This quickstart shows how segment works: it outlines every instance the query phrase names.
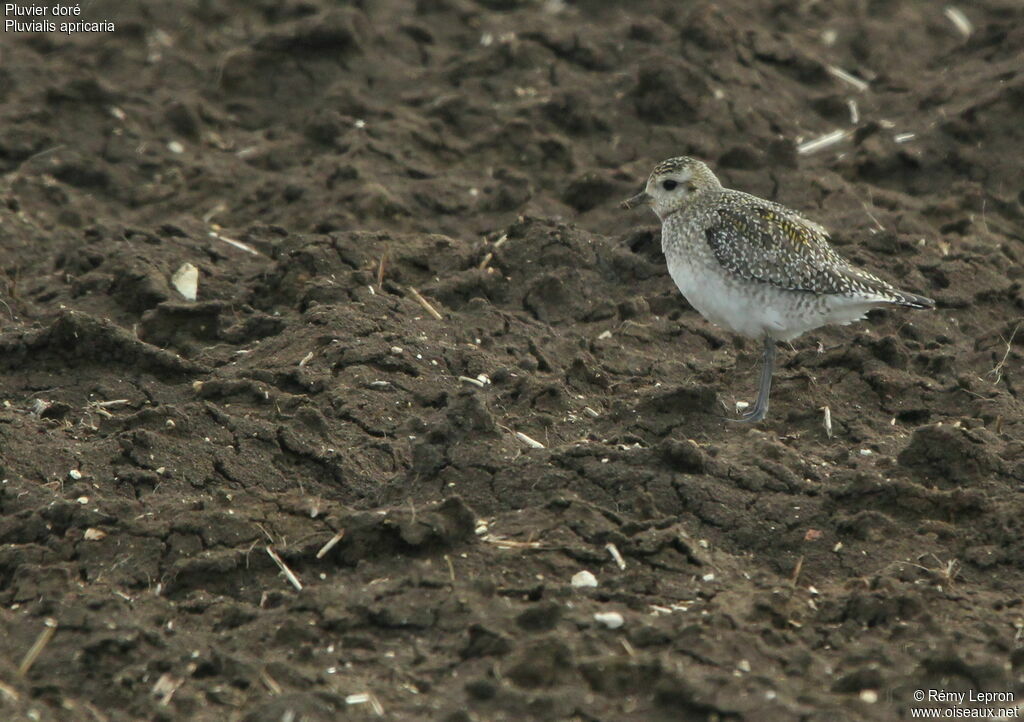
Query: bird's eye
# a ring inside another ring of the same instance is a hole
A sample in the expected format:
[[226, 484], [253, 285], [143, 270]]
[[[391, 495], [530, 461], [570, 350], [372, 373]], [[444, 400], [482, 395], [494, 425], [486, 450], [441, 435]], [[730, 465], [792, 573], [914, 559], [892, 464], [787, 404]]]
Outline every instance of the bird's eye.
[[662, 182], [662, 187], [667, 191], [672, 191], [677, 187], [678, 183], [674, 180], [669, 179]]

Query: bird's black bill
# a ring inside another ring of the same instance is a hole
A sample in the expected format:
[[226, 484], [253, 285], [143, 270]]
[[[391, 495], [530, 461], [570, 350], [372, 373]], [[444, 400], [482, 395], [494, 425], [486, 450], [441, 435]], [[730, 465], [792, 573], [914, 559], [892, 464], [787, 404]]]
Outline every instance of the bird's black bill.
[[646, 192], [642, 192], [634, 196], [621, 202], [620, 207], [624, 209], [631, 209], [641, 205], [649, 204], [651, 200], [651, 196]]

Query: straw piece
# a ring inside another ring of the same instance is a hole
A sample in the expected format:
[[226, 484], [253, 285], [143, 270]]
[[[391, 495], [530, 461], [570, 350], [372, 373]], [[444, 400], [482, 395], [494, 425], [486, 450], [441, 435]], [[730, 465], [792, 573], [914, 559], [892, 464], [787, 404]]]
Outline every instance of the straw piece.
[[965, 39], [970, 37], [974, 29], [973, 24], [959, 8], [952, 6], [947, 6], [944, 10], [944, 14], [962, 35]]
[[260, 255], [260, 253], [253, 247], [248, 244], [221, 235], [214, 231], [209, 231], [209, 236], [253, 255]]
[[284, 562], [272, 547], [266, 545], [265, 549], [267, 553], [279, 568], [289, 582], [296, 590], [301, 592], [303, 588], [302, 584], [294, 573]]
[[438, 312], [436, 308], [432, 305], [414, 288], [410, 286], [408, 289], [410, 293], [413, 297], [431, 316], [437, 320], [443, 320], [443, 316]]
[[626, 563], [624, 559], [614, 543], [608, 543], [605, 547], [621, 571], [626, 569]]
[[273, 695], [277, 696], [282, 694], [283, 690], [279, 683], [268, 673], [266, 669], [260, 671], [260, 679], [270, 692]]
[[829, 65], [825, 68], [834, 77], [850, 85], [862, 93], [869, 88], [869, 84], [846, 71], [836, 66]]
[[827, 148], [840, 142], [850, 135], [850, 131], [839, 129], [809, 141], [800, 144], [797, 148], [798, 154], [804, 155], [816, 152]]
[[342, 540], [345, 534], [345, 530], [343, 529], [336, 534], [317, 552], [316, 557], [317, 559], [321, 559]]
[[532, 448], [539, 449], [543, 449], [546, 447], [542, 443], [530, 437], [523, 432], [515, 431], [515, 436], [521, 441]]
[[20, 698], [20, 696], [16, 689], [0, 681], [0, 695], [8, 699], [13, 702], [17, 702]]
[[385, 274], [388, 255], [386, 251], [380, 258], [379, 260], [376, 277], [377, 284], [378, 288], [382, 288]]
[[25, 677], [42, 652], [51, 640], [57, 630], [58, 625], [56, 620], [52, 618], [48, 618], [44, 620], [44, 629], [40, 632], [32, 646], [24, 656], [18, 668], [18, 675]]

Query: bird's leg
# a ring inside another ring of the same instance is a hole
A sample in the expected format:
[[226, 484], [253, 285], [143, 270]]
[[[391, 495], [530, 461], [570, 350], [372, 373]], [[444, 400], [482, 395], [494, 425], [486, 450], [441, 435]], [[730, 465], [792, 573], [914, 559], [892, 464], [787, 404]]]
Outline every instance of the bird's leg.
[[755, 423], [765, 419], [769, 406], [769, 401], [776, 351], [776, 341], [770, 336], [766, 335], [763, 340], [763, 362], [760, 379], [758, 397], [752, 410], [743, 415], [738, 421], [749, 423]]

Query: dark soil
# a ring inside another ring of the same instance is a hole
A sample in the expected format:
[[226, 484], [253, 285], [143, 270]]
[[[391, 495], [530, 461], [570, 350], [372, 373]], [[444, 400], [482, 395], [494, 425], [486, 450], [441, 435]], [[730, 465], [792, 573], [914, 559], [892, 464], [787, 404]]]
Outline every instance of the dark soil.
[[[84, 3], [86, 19], [116, 21], [114, 35], [3, 34], [0, 57], [0, 718], [14, 720], [534, 720], [906, 720], [917, 689], [1024, 693], [1024, 327], [1024, 123], [1024, 9], [1017, 0], [962, 3], [975, 31], [965, 39], [936, 2], [451, 0], [104, 2]], [[618, 210], [658, 160], [681, 153], [706, 158], [728, 185], [786, 203], [831, 228], [840, 252], [905, 288], [938, 299], [936, 312], [877, 312], [858, 326], [825, 329], [783, 349], [769, 421], [750, 429], [721, 419], [754, 393], [759, 348], [708, 324], [682, 300], [665, 271], [654, 216]], [[185, 301], [169, 279], [187, 261], [200, 269], [198, 301]], [[797, 144], [842, 128], [852, 134], [827, 150], [798, 155]], [[18, 668], [49, 622], [57, 629], [24, 675]], [[302, 580], [298, 592], [274, 564], [267, 546]], [[828, 71], [833, 65], [868, 83], [862, 92]], [[573, 589], [570, 579], [587, 569], [599, 586]], [[613, 630], [594, 617], [611, 611], [625, 620]], [[432, 318], [413, 288], [441, 313]]]

